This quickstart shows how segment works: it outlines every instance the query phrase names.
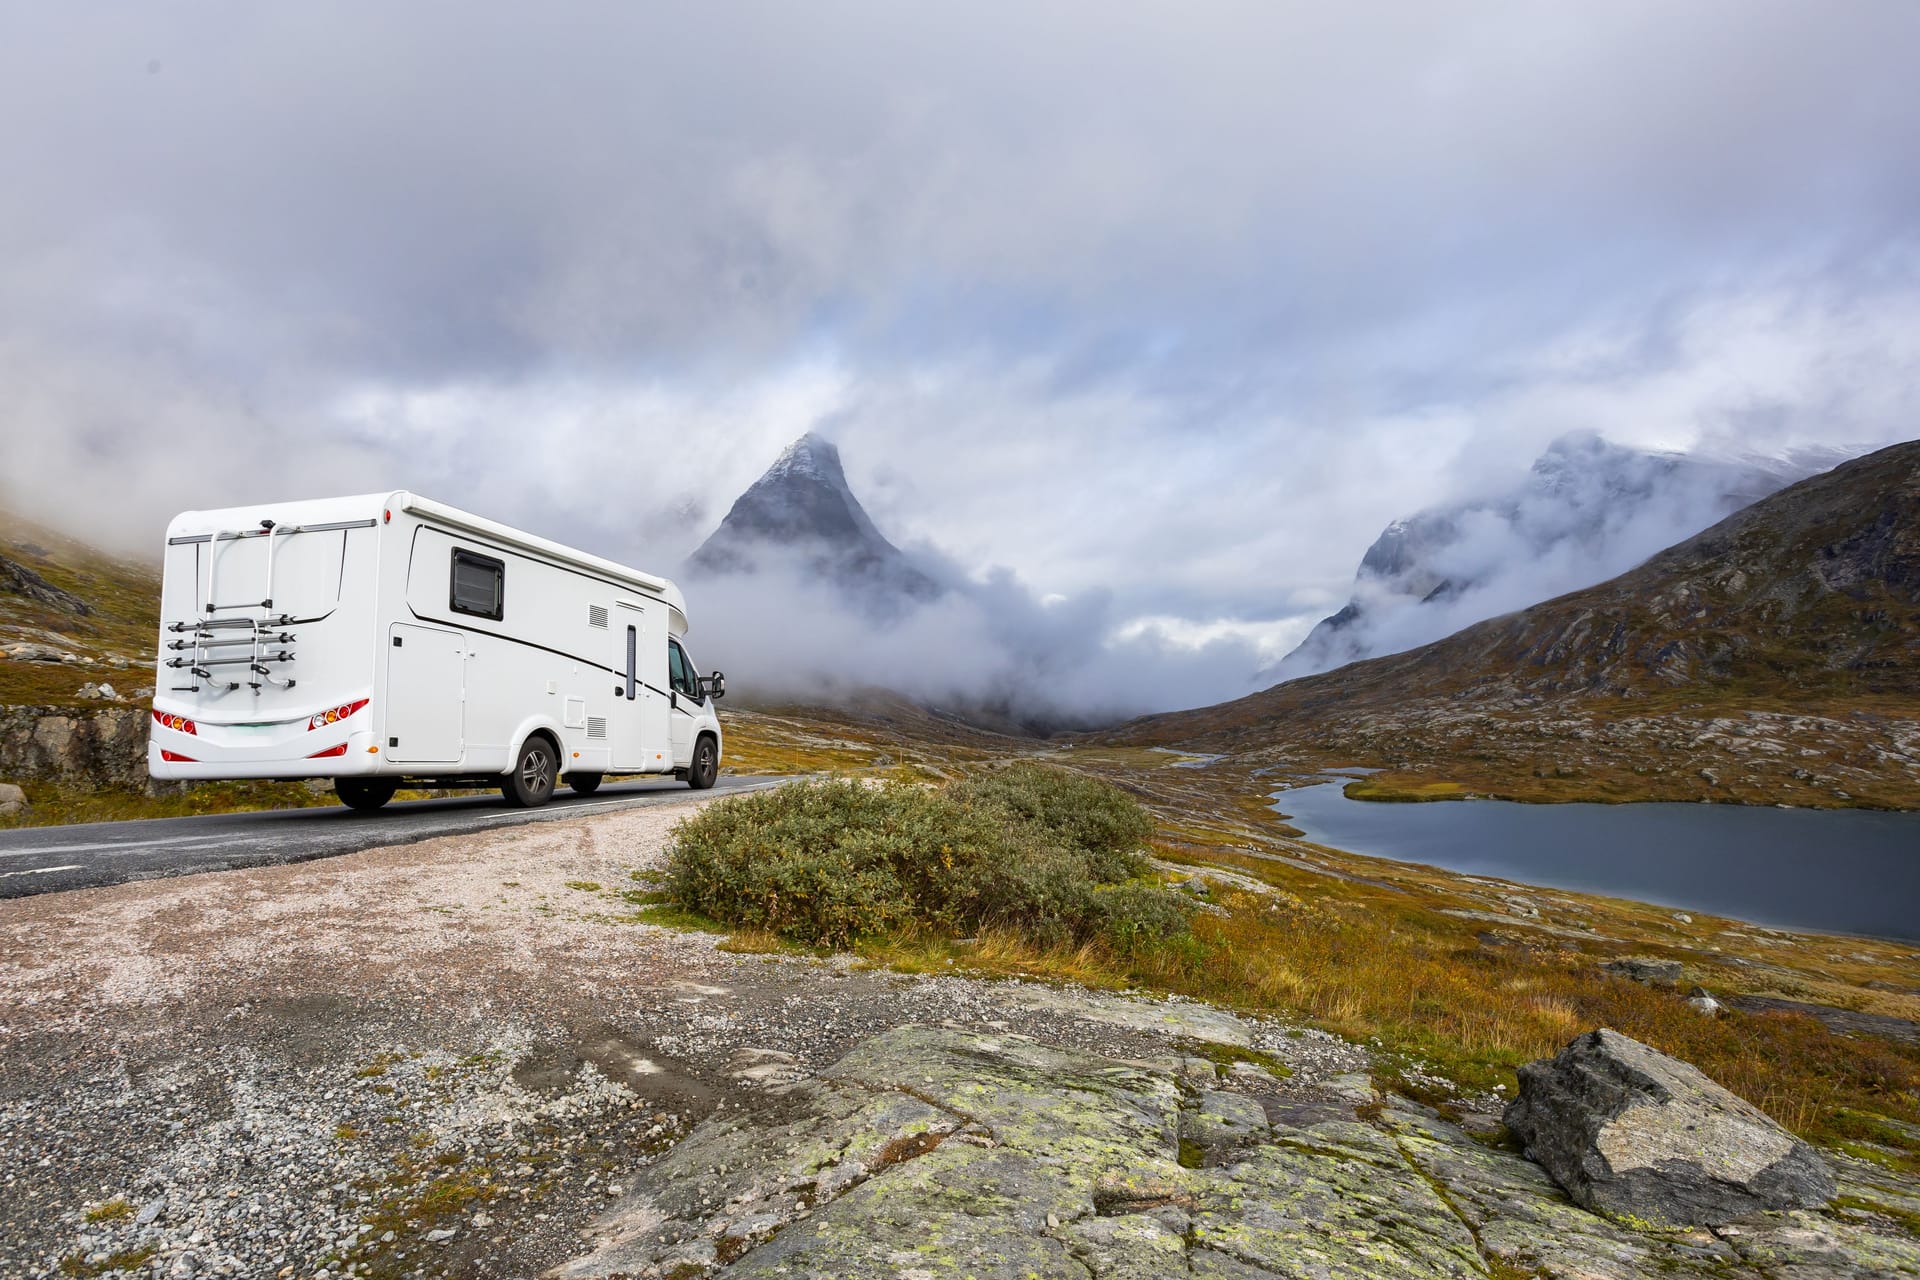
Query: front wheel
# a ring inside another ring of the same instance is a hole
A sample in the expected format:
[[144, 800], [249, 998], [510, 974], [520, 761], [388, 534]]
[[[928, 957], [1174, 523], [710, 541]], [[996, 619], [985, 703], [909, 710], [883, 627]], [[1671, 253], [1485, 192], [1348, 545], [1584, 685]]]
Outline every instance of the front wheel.
[[712, 738], [703, 736], [696, 743], [692, 762], [687, 771], [687, 780], [691, 789], [699, 790], [711, 788], [716, 781], [718, 768], [718, 754], [716, 744]]
[[584, 796], [593, 794], [600, 788], [604, 776], [599, 773], [571, 773], [567, 775], [567, 783], [575, 793]]
[[390, 778], [361, 778], [343, 777], [334, 780], [334, 788], [339, 799], [347, 806], [358, 811], [371, 812], [379, 809], [391, 800], [397, 790], [397, 780]]
[[500, 788], [509, 803], [519, 807], [535, 807], [546, 804], [552, 797], [558, 773], [555, 750], [544, 737], [533, 736], [523, 746], [513, 770]]

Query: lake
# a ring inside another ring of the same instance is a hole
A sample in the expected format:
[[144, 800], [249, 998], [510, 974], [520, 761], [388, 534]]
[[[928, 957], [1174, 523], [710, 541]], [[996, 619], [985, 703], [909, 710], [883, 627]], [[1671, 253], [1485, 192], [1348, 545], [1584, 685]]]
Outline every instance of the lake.
[[1729, 916], [1773, 927], [1920, 940], [1920, 814], [1673, 803], [1536, 805], [1497, 801], [1394, 803], [1353, 801], [1343, 795], [1345, 780], [1275, 793], [1275, 805], [1313, 841], [1354, 853]]

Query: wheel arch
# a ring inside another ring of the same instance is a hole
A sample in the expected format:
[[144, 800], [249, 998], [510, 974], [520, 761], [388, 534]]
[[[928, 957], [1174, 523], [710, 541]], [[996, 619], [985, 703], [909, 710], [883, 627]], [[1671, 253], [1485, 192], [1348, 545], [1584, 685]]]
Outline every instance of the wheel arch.
[[547, 739], [556, 752], [556, 778], [565, 772], [571, 759], [564, 737], [558, 725], [548, 717], [530, 717], [518, 726], [510, 741], [505, 762], [500, 771], [503, 776], [511, 774], [527, 741], [537, 735]]

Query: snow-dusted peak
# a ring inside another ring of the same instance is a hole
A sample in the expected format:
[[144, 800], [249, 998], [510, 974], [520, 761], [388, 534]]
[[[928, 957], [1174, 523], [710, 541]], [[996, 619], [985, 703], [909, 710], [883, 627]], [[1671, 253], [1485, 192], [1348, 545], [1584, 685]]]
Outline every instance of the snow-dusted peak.
[[838, 447], [817, 432], [809, 431], [789, 445], [763, 475], [761, 482], [790, 478], [800, 480], [818, 480], [842, 489], [847, 487]]
[[879, 532], [848, 485], [836, 445], [811, 431], [789, 445], [761, 477], [740, 496], [718, 527], [687, 563], [695, 575], [753, 572], [767, 563], [800, 560], [811, 574], [829, 579], [874, 601], [884, 602], [898, 598], [929, 599], [940, 589]]

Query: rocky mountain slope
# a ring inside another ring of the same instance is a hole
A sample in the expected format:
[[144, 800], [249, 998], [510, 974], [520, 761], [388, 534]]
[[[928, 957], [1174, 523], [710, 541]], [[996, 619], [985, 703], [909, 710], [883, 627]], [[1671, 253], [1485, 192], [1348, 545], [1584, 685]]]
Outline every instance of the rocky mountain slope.
[[1584, 586], [1624, 571], [1655, 551], [1845, 457], [1841, 452], [1804, 453], [1778, 459], [1720, 459], [1641, 451], [1612, 444], [1589, 433], [1558, 439], [1532, 466], [1524, 483], [1511, 493], [1422, 512], [1391, 524], [1364, 554], [1349, 603], [1321, 622], [1287, 657], [1261, 675], [1272, 682], [1291, 679], [1438, 639], [1461, 627], [1554, 593], [1553, 587]]
[[755, 573], [775, 563], [798, 568], [808, 576], [832, 584], [867, 611], [883, 616], [894, 613], [912, 602], [929, 600], [940, 594], [942, 588], [878, 531], [847, 483], [837, 446], [811, 431], [789, 446], [766, 472], [737, 499], [722, 522], [686, 562], [686, 573], [693, 578]]
[[1418, 649], [1293, 681], [1228, 704], [1136, 721], [1108, 736], [1112, 741], [1339, 756], [1466, 783], [1469, 789], [1542, 798], [1708, 798], [1768, 802], [1920, 804], [1920, 441], [1879, 451], [1782, 490], [1608, 582], [1481, 623]]

